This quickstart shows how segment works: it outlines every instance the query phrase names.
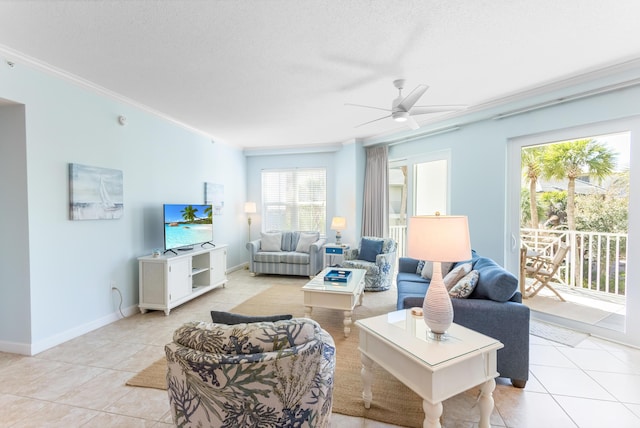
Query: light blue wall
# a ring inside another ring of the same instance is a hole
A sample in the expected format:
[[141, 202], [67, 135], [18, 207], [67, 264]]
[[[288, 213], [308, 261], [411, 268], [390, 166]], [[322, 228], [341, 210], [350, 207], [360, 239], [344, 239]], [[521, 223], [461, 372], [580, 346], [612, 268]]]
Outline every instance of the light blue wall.
[[[14, 68], [0, 67], [0, 98], [24, 104], [26, 133], [20, 138], [18, 127], [10, 141], [11, 168], [2, 168], [1, 179], [12, 184], [0, 186], [3, 224], [16, 208], [20, 211], [11, 242], [2, 239], [2, 252], [10, 251], [11, 257], [0, 257], [1, 300], [0, 309], [11, 315], [11, 322], [0, 325], [0, 349], [26, 353], [37, 352], [117, 319], [118, 295], [111, 290], [111, 281], [115, 281], [123, 296], [122, 307], [132, 314], [138, 301], [137, 258], [163, 246], [162, 203], [204, 203], [204, 182], [224, 184], [225, 207], [223, 215], [214, 217], [214, 242], [229, 244], [228, 267], [232, 268], [244, 262], [243, 255], [245, 222], [241, 209], [246, 193], [245, 159], [240, 149], [229, 147], [154, 115], [46, 73], [16, 63]], [[124, 178], [124, 215], [120, 220], [72, 221], [68, 219], [68, 163], [76, 163], [122, 170]], [[13, 121], [13, 117], [4, 106], [0, 111], [0, 124]], [[127, 126], [119, 126], [117, 119], [120, 114], [128, 117]], [[3, 156], [7, 136], [3, 135]], [[21, 224], [21, 219], [28, 219], [28, 226]]]

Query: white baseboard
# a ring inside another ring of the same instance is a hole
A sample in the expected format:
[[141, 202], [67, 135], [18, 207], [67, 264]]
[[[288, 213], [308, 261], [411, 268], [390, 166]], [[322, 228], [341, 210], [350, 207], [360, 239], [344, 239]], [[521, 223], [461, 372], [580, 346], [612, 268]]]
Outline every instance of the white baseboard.
[[[85, 324], [73, 328], [40, 341], [30, 344], [24, 343], [6, 342], [0, 341], [0, 351], [24, 355], [32, 356], [97, 329], [112, 323], [122, 318], [121, 314], [117, 310], [111, 314]], [[137, 314], [139, 310], [137, 304], [123, 309], [123, 314], [127, 317]]]

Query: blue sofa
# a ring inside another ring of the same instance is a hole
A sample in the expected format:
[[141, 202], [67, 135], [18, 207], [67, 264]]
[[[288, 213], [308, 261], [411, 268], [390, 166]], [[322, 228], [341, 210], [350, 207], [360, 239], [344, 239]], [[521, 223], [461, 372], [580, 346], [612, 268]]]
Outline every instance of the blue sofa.
[[[476, 287], [468, 298], [452, 298], [454, 313], [454, 322], [498, 340], [505, 346], [497, 352], [497, 369], [501, 377], [509, 378], [515, 387], [524, 388], [529, 375], [529, 335], [530, 309], [522, 303], [522, 296], [518, 289], [518, 281], [516, 277], [489, 258], [478, 256], [474, 250], [471, 260], [454, 264], [452, 269], [463, 263], [472, 263], [472, 269], [478, 271], [479, 275]], [[397, 282], [397, 310], [422, 306], [423, 300], [429, 285], [429, 281], [416, 272], [419, 260], [404, 257], [399, 259]]]

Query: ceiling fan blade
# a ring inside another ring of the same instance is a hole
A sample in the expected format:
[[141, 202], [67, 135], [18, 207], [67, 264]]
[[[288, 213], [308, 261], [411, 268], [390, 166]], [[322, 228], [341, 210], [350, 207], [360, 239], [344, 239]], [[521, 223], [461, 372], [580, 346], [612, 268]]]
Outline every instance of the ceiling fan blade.
[[346, 106], [352, 106], [368, 108], [373, 109], [381, 110], [389, 112], [393, 111], [390, 109], [377, 107], [364, 105], [354, 104], [348, 103], [343, 104]]
[[416, 130], [420, 128], [419, 124], [415, 121], [415, 119], [410, 116], [409, 115], [406, 122], [407, 126], [413, 130]]
[[434, 105], [430, 106], [415, 106], [408, 111], [412, 115], [418, 115], [431, 113], [461, 110], [467, 109], [469, 107], [466, 105]]
[[404, 111], [408, 112], [426, 91], [429, 87], [426, 85], [418, 85], [414, 90], [399, 103], [397, 107]]
[[356, 128], [369, 124], [375, 122], [385, 119], [392, 117], [390, 116], [392, 115], [388, 115], [386, 116], [366, 122], [356, 126]]

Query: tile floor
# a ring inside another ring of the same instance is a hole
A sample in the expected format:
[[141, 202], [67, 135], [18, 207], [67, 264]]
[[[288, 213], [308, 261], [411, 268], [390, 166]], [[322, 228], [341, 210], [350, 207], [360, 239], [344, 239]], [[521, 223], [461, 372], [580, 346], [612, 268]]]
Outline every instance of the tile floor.
[[[31, 357], [0, 352], [0, 427], [172, 427], [166, 391], [124, 386], [127, 379], [163, 355], [163, 345], [170, 341], [173, 330], [186, 321], [196, 319], [208, 320], [211, 309], [228, 310], [277, 281], [289, 281], [304, 284], [304, 279], [283, 277], [250, 277], [246, 270], [231, 273], [226, 288], [217, 289], [174, 310], [166, 317], [161, 311], [131, 316]], [[505, 379], [499, 379], [495, 394], [495, 408], [491, 418], [492, 425], [498, 427], [537, 428], [602, 427], [631, 428], [640, 426], [640, 350], [630, 348], [590, 337], [574, 348], [531, 336], [530, 355], [530, 378], [524, 390], [513, 388]], [[475, 404], [476, 391], [468, 391], [446, 401], [444, 405], [444, 426], [448, 428], [468, 428], [477, 426], [479, 411]], [[332, 426], [342, 428], [379, 428], [392, 426], [365, 419], [333, 414]]]

